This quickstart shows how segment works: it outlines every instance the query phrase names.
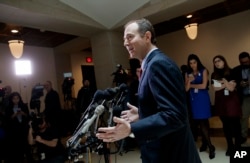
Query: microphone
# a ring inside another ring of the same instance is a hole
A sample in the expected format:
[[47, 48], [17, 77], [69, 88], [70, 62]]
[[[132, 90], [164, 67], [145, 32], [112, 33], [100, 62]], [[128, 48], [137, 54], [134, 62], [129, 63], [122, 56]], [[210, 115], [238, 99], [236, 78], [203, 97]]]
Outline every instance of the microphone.
[[122, 111], [123, 111], [122, 107], [118, 106], [114, 106], [113, 109], [113, 116], [118, 117], [120, 117]]
[[94, 113], [94, 115], [84, 123], [82, 128], [80, 132], [77, 137], [76, 137], [74, 142], [71, 143], [73, 147], [73, 149], [76, 149], [81, 140], [83, 135], [88, 132], [89, 128], [93, 123], [96, 119], [96, 118], [102, 114], [104, 110], [104, 106], [102, 105], [98, 105], [95, 110]]
[[122, 83], [119, 87], [109, 88], [108, 88], [104, 90], [97, 90], [94, 95], [93, 97], [93, 101], [96, 102], [97, 102], [104, 99], [109, 100], [110, 100], [115, 97], [115, 96], [121, 92], [128, 90], [128, 89], [127, 85], [123, 83], [123, 85]]
[[104, 89], [104, 94], [111, 98], [112, 98], [116, 95], [121, 92], [127, 92], [128, 90], [128, 86], [126, 84], [122, 83], [119, 87], [109, 88], [105, 90]]
[[100, 90], [97, 90], [94, 95], [93, 98], [93, 102], [97, 102], [104, 99], [106, 95], [104, 91]]
[[128, 90], [128, 86], [124, 83], [123, 83], [119, 86], [119, 90], [122, 91], [127, 91]]

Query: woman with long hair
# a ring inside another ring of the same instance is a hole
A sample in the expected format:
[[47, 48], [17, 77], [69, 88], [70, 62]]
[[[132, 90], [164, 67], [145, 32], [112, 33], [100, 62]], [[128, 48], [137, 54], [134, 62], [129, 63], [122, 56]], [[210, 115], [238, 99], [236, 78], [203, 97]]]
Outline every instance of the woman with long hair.
[[185, 85], [186, 91], [190, 92], [189, 93], [189, 97], [191, 109], [192, 117], [197, 128], [200, 127], [201, 134], [202, 138], [202, 144], [200, 148], [200, 152], [206, 151], [207, 147], [209, 148], [209, 158], [212, 159], [215, 157], [215, 148], [212, 144], [210, 139], [209, 130], [210, 126], [209, 125], [209, 119], [211, 116], [211, 105], [210, 98], [208, 92], [208, 71], [203, 65], [197, 55], [191, 53], [188, 57], [187, 66], [188, 64], [188, 69], [187, 73], [185, 77]]
[[[215, 112], [217, 116], [219, 116], [221, 121], [223, 125], [223, 129], [227, 144], [227, 147], [226, 156], [230, 156], [232, 153], [235, 147], [240, 147], [241, 126], [240, 121], [241, 115], [242, 113], [239, 98], [235, 88], [236, 87], [236, 83], [233, 75], [232, 70], [228, 65], [226, 60], [223, 56], [219, 55], [218, 55], [213, 58], [214, 71], [211, 76], [211, 80], [212, 86], [215, 92]], [[233, 141], [233, 138], [235, 138], [235, 141]]]
[[30, 157], [29, 152], [28, 154], [29, 148], [27, 139], [29, 126], [28, 124], [29, 122], [29, 112], [28, 107], [27, 105], [23, 103], [21, 96], [18, 92], [14, 92], [10, 94], [9, 99], [9, 104], [6, 111], [7, 123], [7, 143], [9, 147], [8, 146], [7, 158], [6, 162], [15, 163], [23, 162], [25, 154], [28, 157]]

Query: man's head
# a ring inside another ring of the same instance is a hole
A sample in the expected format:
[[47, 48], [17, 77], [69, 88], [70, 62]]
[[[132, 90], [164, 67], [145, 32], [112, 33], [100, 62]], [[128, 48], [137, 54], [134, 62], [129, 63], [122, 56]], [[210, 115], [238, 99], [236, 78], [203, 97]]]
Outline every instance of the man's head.
[[83, 84], [85, 87], [89, 87], [90, 85], [90, 81], [89, 80], [85, 80], [84, 79]]
[[47, 92], [50, 92], [48, 91], [52, 90], [52, 82], [51, 81], [47, 81], [44, 83], [44, 87]]
[[156, 38], [153, 26], [152, 25], [149, 21], [143, 18], [143, 19], [134, 20], [127, 23], [124, 27], [125, 28], [124, 33], [124, 45], [130, 54], [131, 59], [132, 58], [136, 58], [140, 60], [142, 60], [151, 49], [156, 43]]
[[250, 57], [249, 53], [245, 52], [241, 52], [239, 55], [239, 59], [240, 65], [244, 68], [250, 68]]

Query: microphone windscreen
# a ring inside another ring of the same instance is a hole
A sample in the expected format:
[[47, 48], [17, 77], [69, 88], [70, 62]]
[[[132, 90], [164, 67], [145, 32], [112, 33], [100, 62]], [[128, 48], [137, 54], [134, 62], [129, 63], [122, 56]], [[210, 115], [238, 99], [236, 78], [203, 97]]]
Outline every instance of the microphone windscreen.
[[114, 106], [113, 109], [113, 116], [120, 117], [122, 111], [123, 111], [122, 107], [118, 106]]
[[104, 91], [100, 90], [97, 90], [94, 95], [93, 97], [93, 101], [97, 102], [98, 101], [104, 99], [102, 98], [106, 98], [105, 97]]
[[121, 91], [124, 91], [128, 89], [128, 86], [124, 83], [122, 83], [119, 87], [120, 92]]

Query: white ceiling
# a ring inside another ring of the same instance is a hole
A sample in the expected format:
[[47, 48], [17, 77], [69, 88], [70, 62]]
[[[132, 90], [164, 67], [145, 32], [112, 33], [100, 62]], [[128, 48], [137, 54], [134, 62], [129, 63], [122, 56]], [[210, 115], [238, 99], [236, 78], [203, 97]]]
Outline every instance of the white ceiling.
[[0, 0], [0, 22], [9, 23], [32, 28], [69, 34], [85, 37], [90, 37], [94, 34], [106, 30], [116, 30], [123, 26], [128, 20], [144, 17], [148, 18], [153, 24], [168, 20], [172, 18], [187, 14], [196, 10], [222, 2], [224, 0]]

